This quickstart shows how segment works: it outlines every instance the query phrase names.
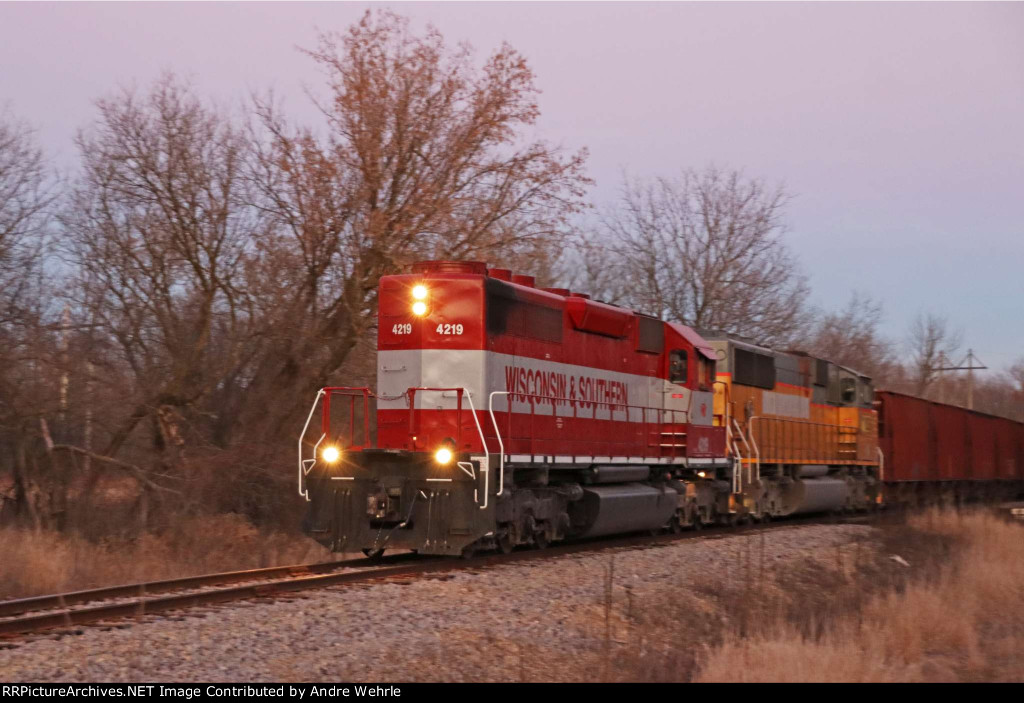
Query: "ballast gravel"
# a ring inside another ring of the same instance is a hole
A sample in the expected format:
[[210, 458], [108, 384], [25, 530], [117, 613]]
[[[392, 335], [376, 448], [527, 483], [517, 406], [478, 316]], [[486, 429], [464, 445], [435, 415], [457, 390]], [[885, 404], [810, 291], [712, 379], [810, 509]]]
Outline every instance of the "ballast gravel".
[[296, 681], [350, 682], [587, 680], [587, 668], [576, 664], [611, 646], [624, 646], [614, 630], [628, 608], [650, 607], [650, 599], [709, 579], [741, 579], [750, 573], [751, 554], [776, 567], [800, 558], [827, 558], [845, 545], [871, 540], [873, 529], [863, 524], [776, 527], [765, 531], [687, 540], [654, 547], [611, 550], [373, 584], [337, 587], [271, 600], [248, 601], [192, 610], [108, 627], [87, 626], [70, 633], [0, 643], [0, 680], [7, 682], [263, 682]]

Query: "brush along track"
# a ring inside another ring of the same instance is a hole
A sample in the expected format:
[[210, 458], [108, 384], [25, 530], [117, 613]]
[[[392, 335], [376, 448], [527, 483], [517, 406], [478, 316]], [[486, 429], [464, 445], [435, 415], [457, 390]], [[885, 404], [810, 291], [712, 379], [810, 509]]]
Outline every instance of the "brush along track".
[[[736, 528], [717, 527], [703, 531], [693, 531], [680, 534], [639, 535], [558, 545], [541, 550], [525, 550], [504, 554], [489, 554], [469, 559], [417, 557], [411, 554], [398, 554], [375, 562], [368, 559], [355, 559], [309, 565], [274, 567], [136, 584], [0, 602], [0, 636], [20, 635], [123, 618], [141, 617], [213, 604], [275, 596], [302, 590], [417, 576], [461, 569], [474, 569], [524, 561], [613, 549], [657, 546], [687, 539], [714, 539], [737, 535]], [[840, 518], [791, 519], [773, 527], [777, 529], [815, 524], [829, 524], [866, 521], [866, 517]], [[750, 533], [774, 528], [764, 525], [741, 528], [739, 533]], [[75, 608], [69, 606], [114, 599], [116, 602]], [[208, 589], [179, 593], [167, 593], [197, 588]]]

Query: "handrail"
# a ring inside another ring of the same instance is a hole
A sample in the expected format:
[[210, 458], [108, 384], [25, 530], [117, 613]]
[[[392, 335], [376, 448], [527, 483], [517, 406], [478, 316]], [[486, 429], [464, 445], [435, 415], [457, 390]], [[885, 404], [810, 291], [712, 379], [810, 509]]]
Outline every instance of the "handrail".
[[[499, 490], [496, 495], [498, 496], [502, 495], [504, 484], [504, 470], [505, 458], [504, 445], [498, 425], [494, 414], [493, 401], [495, 395], [511, 395], [510, 391], [493, 391], [489, 396], [488, 407], [489, 413], [493, 423], [499, 445]], [[511, 402], [509, 402], [510, 408], [509, 412], [511, 412]]]
[[[641, 419], [638, 423], [643, 425], [656, 424], [660, 426], [675, 424], [689, 424], [689, 411], [685, 410], [660, 407], [635, 405], [608, 401], [586, 400], [545, 395], [525, 393], [514, 391], [493, 391], [489, 398], [489, 410], [500, 442], [501, 435], [493, 409], [493, 395], [512, 396], [507, 412], [511, 415], [524, 413], [512, 413], [511, 403], [523, 399], [531, 404], [531, 417], [537, 405], [550, 405], [553, 410], [553, 418], [558, 416], [555, 407], [559, 405], [569, 405], [573, 410], [572, 418], [579, 419], [578, 410], [584, 409], [588, 406], [594, 406], [594, 416], [581, 418], [599, 420], [596, 416], [598, 408], [607, 406], [609, 410], [607, 421], [615, 421], [614, 414], [623, 411], [628, 422], [631, 410], [641, 410]], [[647, 419], [652, 411], [658, 418], [655, 424]], [[683, 445], [673, 445], [672, 458], [677, 458], [674, 451]], [[636, 457], [641, 455], [626, 452], [623, 456]], [[665, 421], [665, 416], [671, 413], [671, 421]], [[532, 445], [534, 437], [531, 431], [530, 441]], [[645, 438], [646, 446], [651, 446]], [[660, 445], [657, 451], [662, 452]]]
[[[367, 387], [349, 387], [339, 386], [337, 387], [323, 387], [320, 392], [324, 394], [324, 411], [322, 417], [322, 430], [325, 435], [330, 431], [329, 423], [331, 404], [331, 396], [336, 393], [347, 393], [351, 399], [349, 410], [350, 414], [349, 421], [349, 448], [357, 448], [368, 447], [370, 443], [369, 416], [369, 398], [377, 396]], [[355, 445], [355, 391], [363, 398], [363, 444]]]
[[[465, 394], [470, 400], [471, 409], [472, 407], [471, 396], [464, 387], [408, 387], [405, 393], [409, 399], [409, 424], [410, 428], [409, 435], [414, 436], [416, 432], [414, 425], [414, 421], [416, 417], [415, 396], [418, 391], [435, 392], [442, 392], [442, 398], [445, 392], [455, 392], [459, 394], [457, 399], [456, 418], [456, 447], [461, 446], [462, 412], [462, 398]], [[479, 431], [479, 423], [477, 419], [476, 423]], [[483, 443], [483, 436], [481, 430], [481, 439]], [[474, 410], [474, 419], [476, 420]]]
[[[482, 511], [488, 507], [489, 493], [489, 459], [490, 455], [484, 434], [475, 410], [471, 394], [463, 387], [461, 391], [465, 393], [466, 397], [469, 402], [472, 416], [477, 427], [484, 453], [482, 462], [481, 471], [484, 475], [484, 500], [480, 508]], [[458, 420], [461, 428], [461, 411]], [[500, 488], [497, 495], [501, 495]]]
[[[620, 403], [609, 401], [589, 400], [546, 395], [525, 393], [517, 391], [495, 391], [491, 394], [513, 395], [517, 398], [546, 401], [546, 404], [567, 404], [575, 408], [582, 408], [589, 405], [600, 406], [607, 406], [615, 410], [625, 410], [636, 409], [649, 410], [667, 413], [681, 413], [687, 416], [686, 424], [688, 420], [689, 410], [684, 410], [650, 406], [633, 405], [626, 403]], [[595, 418], [583, 418], [587, 419], [597, 419]]]
[[[738, 447], [732, 448], [739, 458], [738, 466], [737, 466], [734, 458], [733, 477], [733, 493], [740, 493], [742, 486], [742, 474], [744, 458], [742, 453]], [[749, 481], [749, 474], [748, 476], [748, 483]]]
[[884, 454], [881, 447], [876, 446], [876, 451], [878, 455], [879, 463], [879, 480], [884, 482]]
[[[350, 391], [359, 391], [364, 399], [364, 445], [358, 448], [369, 448], [371, 444], [369, 434], [368, 399], [380, 397], [367, 387], [324, 387], [318, 391], [299, 440], [299, 493], [309, 501], [308, 490], [303, 489], [302, 478], [311, 471], [316, 461], [316, 449], [327, 434], [330, 409], [330, 395], [335, 392]], [[409, 387], [403, 395], [408, 397], [410, 408], [410, 425], [415, 417], [415, 394], [420, 391], [435, 392], [442, 392], [450, 391], [458, 393], [457, 408], [457, 447], [461, 445], [462, 413], [462, 397], [466, 397], [484, 451], [481, 463], [481, 472], [484, 476], [484, 499], [480, 509], [486, 509], [489, 504], [489, 449], [469, 391], [463, 387], [436, 388], [432, 387]], [[302, 444], [304, 437], [321, 397], [325, 398], [325, 411], [322, 419], [324, 431], [314, 447], [314, 455], [312, 459], [302, 459]], [[350, 418], [350, 435], [354, 440], [354, 413]], [[459, 466], [468, 475], [475, 480], [475, 476], [463, 468], [460, 461]]]
[[[751, 448], [751, 444], [743, 432], [734, 416], [732, 419], [736, 432], [746, 448], [749, 456], [757, 452], [757, 457], [755, 465], [756, 471], [756, 477], [759, 482], [760, 478], [760, 456], [755, 442], [753, 449]], [[748, 483], [750, 480], [749, 472], [750, 470], [748, 466]], [[750, 441], [753, 441], [752, 436]]]
[[303, 485], [303, 478], [311, 471], [316, 459], [316, 451], [325, 436], [323, 433], [314, 446], [314, 455], [310, 462], [308, 470], [305, 466], [306, 460], [303, 459], [303, 444], [304, 438], [321, 397], [325, 395], [325, 391], [322, 389], [317, 393], [298, 441], [298, 491], [300, 496], [304, 497], [307, 502], [309, 502], [308, 490], [304, 490]]
[[[411, 387], [406, 390], [409, 399], [410, 425], [412, 425], [415, 414], [415, 394], [420, 391], [445, 393], [449, 391], [458, 393], [457, 406], [457, 439], [456, 446], [461, 446], [462, 412], [462, 399], [464, 395], [469, 403], [470, 411], [477, 429], [483, 451], [483, 457], [481, 461], [481, 472], [484, 476], [483, 501], [479, 509], [484, 510], [489, 506], [489, 464], [490, 452], [472, 400], [472, 394], [464, 387]], [[469, 474], [466, 470], [460, 465], [460, 469]], [[501, 495], [500, 489], [497, 495]]]
[[[753, 421], [759, 416], [753, 416], [748, 423], [749, 433], [749, 440], [748, 449], [752, 447], [758, 482], [760, 479], [760, 450], [753, 433]], [[737, 429], [739, 432], [739, 428], [737, 424]], [[742, 431], [740, 436], [743, 437]], [[746, 441], [745, 436], [743, 441]]]
[[[571, 398], [507, 391], [494, 391], [488, 397], [488, 409], [498, 442], [500, 455], [499, 486], [496, 496], [504, 495], [504, 472], [506, 449], [494, 409], [494, 397], [500, 395], [509, 396], [509, 423], [516, 414], [512, 410], [513, 403], [521, 398], [530, 403], [532, 418], [538, 405], [552, 405], [552, 416], [558, 417], [558, 405], [568, 405], [573, 409], [573, 418], [580, 418], [579, 411], [593, 408], [591, 419], [598, 420], [597, 414], [603, 407], [608, 409], [608, 421], [616, 422], [616, 413], [624, 413], [624, 422], [629, 422], [633, 410], [641, 411], [639, 423], [643, 425], [642, 447], [637, 455], [634, 447], [611, 448], [611, 440], [607, 449], [609, 456], [620, 450], [623, 456], [647, 458], [652, 454], [661, 458], [667, 447], [671, 449], [671, 459], [678, 459], [677, 452], [686, 446], [675, 439], [682, 433], [671, 431], [672, 444], [664, 444], [665, 425], [688, 425], [690, 421], [690, 410], [638, 405], [608, 401]], [[317, 460], [316, 450], [327, 435], [331, 393], [345, 391], [349, 392], [358, 391], [364, 397], [364, 444], [361, 448], [370, 448], [368, 409], [369, 398], [382, 398], [366, 387], [324, 387], [318, 391], [299, 439], [299, 493], [309, 502], [308, 491], [304, 485], [304, 477], [310, 473]], [[490, 450], [470, 393], [465, 387], [410, 387], [400, 395], [388, 398], [394, 400], [405, 396], [409, 405], [411, 431], [416, 417], [416, 392], [458, 392], [457, 409], [458, 438], [457, 446], [461, 446], [462, 415], [463, 395], [467, 398], [483, 451], [481, 470], [484, 475], [484, 498], [481, 509], [489, 507], [489, 472]], [[303, 459], [303, 442], [321, 397], [325, 399], [324, 430], [314, 447], [314, 456], [310, 459]], [[657, 428], [657, 435], [662, 441], [655, 445], [651, 445], [651, 424]], [[350, 433], [354, 442], [354, 409], [350, 422]], [[530, 442], [533, 450], [534, 427], [531, 423]], [[652, 412], [657, 419], [653, 422], [649, 419]], [[727, 424], [724, 431], [731, 433]]]
[[[834, 437], [825, 437], [824, 442], [826, 446], [821, 446], [822, 439], [821, 435], [814, 435], [814, 449], [821, 453], [817, 456], [803, 460], [818, 463], [833, 461], [848, 461], [839, 455], [840, 445], [857, 443], [863, 433], [858, 426], [818, 422], [801, 418], [754, 416], [748, 422], [750, 439], [754, 446], [759, 449], [754, 426], [757, 421], [766, 422], [785, 423], [789, 425], [799, 425], [812, 428], [821, 428], [835, 431]], [[775, 452], [775, 459], [780, 460], [778, 441], [769, 442], [771, 452]], [[853, 442], [841, 441], [842, 436], [854, 436]], [[783, 447], [788, 451], [807, 447]], [[760, 451], [758, 451], [758, 468], [760, 463]], [[774, 434], [770, 439], [779, 439]], [[831, 445], [835, 445], [833, 454]]]

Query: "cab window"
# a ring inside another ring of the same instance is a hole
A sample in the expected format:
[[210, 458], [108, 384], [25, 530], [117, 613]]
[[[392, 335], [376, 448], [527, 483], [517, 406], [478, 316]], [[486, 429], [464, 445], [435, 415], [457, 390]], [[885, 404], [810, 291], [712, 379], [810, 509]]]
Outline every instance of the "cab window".
[[850, 378], [841, 378], [841, 395], [842, 403], [847, 404], [851, 404], [855, 402], [856, 398], [856, 383], [854, 379]]
[[860, 396], [860, 403], [865, 407], [872, 407], [873, 398], [873, 388], [870, 379], [862, 377], [859, 384]]
[[681, 384], [685, 385], [687, 381], [688, 363], [688, 355], [686, 350], [671, 350], [669, 360], [669, 381], [673, 383]]

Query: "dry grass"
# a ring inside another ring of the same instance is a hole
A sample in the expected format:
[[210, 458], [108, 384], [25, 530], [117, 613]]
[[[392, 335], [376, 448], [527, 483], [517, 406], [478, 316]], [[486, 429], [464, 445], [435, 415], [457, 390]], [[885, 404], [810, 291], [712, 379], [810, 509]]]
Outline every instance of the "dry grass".
[[238, 569], [329, 560], [331, 555], [311, 540], [297, 533], [262, 532], [238, 515], [226, 514], [185, 519], [157, 533], [151, 532], [135, 538], [118, 537], [95, 541], [80, 536], [48, 531], [38, 532], [14, 528], [0, 528], [0, 598], [11, 598]]
[[[1024, 681], [1024, 543], [1024, 529], [982, 512], [966, 514], [935, 511], [912, 517], [904, 528], [889, 528], [885, 546], [873, 564], [843, 575], [844, 586], [833, 586], [826, 597], [832, 602], [847, 602], [839, 611], [827, 612], [811, 603], [802, 619], [778, 612], [764, 614], [756, 634], [745, 636], [733, 627], [723, 641], [704, 650], [693, 678], [699, 681], [742, 681], [746, 682], [793, 681], [865, 682], [896, 681]], [[902, 568], [905, 578], [877, 579], [893, 552], [901, 555], [911, 566]], [[815, 618], [820, 626], [809, 630], [805, 623]], [[858, 595], [866, 589], [870, 592], [866, 599]]]
[[[561, 627], [579, 635], [579, 646], [562, 651], [552, 643], [475, 633], [490, 664], [466, 669], [446, 651], [445, 637], [439, 634], [437, 678], [478, 680], [836, 682], [1024, 681], [1024, 527], [1003, 522], [985, 512], [963, 513], [932, 511], [880, 526], [876, 538], [777, 563], [763, 557], [765, 533], [746, 538], [740, 557], [723, 570], [659, 591], [634, 592], [609, 559], [602, 598], [559, 615]], [[191, 519], [135, 539], [120, 538], [96, 541], [52, 533], [0, 528], [0, 597], [12, 597], [230, 569], [325, 560], [331, 556], [300, 535], [261, 532], [235, 514]], [[893, 561], [896, 554], [910, 566]]]
[[[562, 626], [580, 634], [584, 646], [571, 652], [554, 651], [543, 642], [501, 641], [487, 647], [506, 656], [502, 669], [478, 671], [483, 680], [534, 680], [641, 682], [887, 682], [1024, 681], [1024, 526], [1003, 522], [986, 512], [962, 513], [935, 511], [898, 519], [886, 518], [871, 538], [777, 563], [763, 556], [764, 533], [745, 539], [737, 562], [669, 588], [635, 594], [619, 578], [607, 578], [601, 602], [583, 603]], [[614, 564], [610, 560], [606, 577], [613, 577]], [[899, 556], [909, 567], [891, 557]]]

